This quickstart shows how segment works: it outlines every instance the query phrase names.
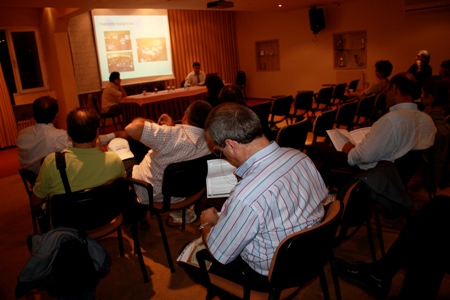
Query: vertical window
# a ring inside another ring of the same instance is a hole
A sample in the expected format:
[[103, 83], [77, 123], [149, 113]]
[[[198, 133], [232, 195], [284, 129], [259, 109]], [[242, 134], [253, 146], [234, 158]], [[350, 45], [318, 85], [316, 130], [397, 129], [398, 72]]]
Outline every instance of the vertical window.
[[6, 29], [9, 48], [16, 88], [18, 94], [43, 90], [46, 90], [45, 71], [38, 33], [38, 31], [34, 29]]
[[11, 36], [14, 44], [14, 52], [17, 62], [17, 64], [22, 90], [39, 88], [44, 86], [41, 70], [38, 50], [34, 31], [25, 31], [23, 32], [11, 32]]

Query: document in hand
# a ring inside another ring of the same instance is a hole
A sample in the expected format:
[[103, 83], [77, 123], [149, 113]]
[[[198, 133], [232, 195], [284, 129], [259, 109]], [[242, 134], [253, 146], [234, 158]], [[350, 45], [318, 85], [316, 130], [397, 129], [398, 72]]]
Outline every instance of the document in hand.
[[337, 129], [327, 130], [327, 133], [337, 151], [342, 151], [343, 146], [348, 142], [350, 142], [355, 145], [358, 145], [364, 138], [369, 131], [370, 131], [371, 127], [364, 127], [348, 132], [347, 130], [343, 129]]
[[[196, 253], [201, 250], [206, 248], [205, 247], [203, 243], [202, 238], [202, 237], [197, 238], [199, 239], [194, 240], [186, 246], [180, 255], [178, 256], [177, 261], [179, 261], [198, 267], [200, 267], [196, 258]], [[207, 262], [206, 266], [209, 271], [209, 269], [212, 263], [211, 262]]]
[[228, 197], [232, 189], [233, 189], [237, 182], [234, 172], [236, 168], [230, 164], [227, 160], [220, 159], [207, 160], [208, 168], [208, 173], [206, 181], [207, 191], [207, 198], [211, 198]]

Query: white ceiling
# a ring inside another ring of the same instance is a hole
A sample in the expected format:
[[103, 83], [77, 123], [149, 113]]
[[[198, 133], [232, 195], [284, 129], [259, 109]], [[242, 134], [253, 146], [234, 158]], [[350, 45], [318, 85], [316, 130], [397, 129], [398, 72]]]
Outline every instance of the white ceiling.
[[[64, 8], [70, 8], [72, 12], [77, 10], [86, 11], [97, 8], [153, 8], [176, 9], [205, 10], [207, 3], [214, 0], [70, 0], [0, 0], [0, 8], [41, 8], [45, 7]], [[307, 8], [313, 6], [322, 7], [328, 5], [336, 5], [344, 2], [357, 1], [355, 0], [234, 0], [234, 7], [226, 10], [264, 12], [285, 11], [289, 11]], [[281, 8], [277, 6], [282, 5]]]

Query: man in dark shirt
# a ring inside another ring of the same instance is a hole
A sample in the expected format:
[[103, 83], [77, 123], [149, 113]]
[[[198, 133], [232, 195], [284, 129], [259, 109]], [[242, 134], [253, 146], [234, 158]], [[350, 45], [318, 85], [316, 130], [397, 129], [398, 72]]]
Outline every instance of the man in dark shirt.
[[415, 63], [409, 68], [407, 72], [411, 73], [416, 79], [418, 83], [419, 89], [417, 92], [417, 95], [414, 95], [414, 99], [419, 99], [420, 97], [420, 89], [422, 85], [423, 82], [432, 75], [432, 68], [429, 64], [430, 60], [430, 53], [426, 50], [419, 50], [415, 58]]

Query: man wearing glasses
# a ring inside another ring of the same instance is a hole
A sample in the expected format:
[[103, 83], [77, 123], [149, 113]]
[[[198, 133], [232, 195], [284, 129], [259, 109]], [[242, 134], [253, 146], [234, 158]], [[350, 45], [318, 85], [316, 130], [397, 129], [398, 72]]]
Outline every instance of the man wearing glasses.
[[[220, 216], [215, 208], [210, 208], [202, 212], [200, 228], [204, 244], [218, 262], [214, 262], [209, 271], [228, 274], [227, 278], [233, 278], [239, 283], [239, 274], [243, 267], [252, 271], [252, 288], [266, 292], [268, 285], [268, 274], [272, 258], [279, 243], [287, 236], [320, 223], [325, 212], [321, 202], [327, 197], [328, 191], [320, 175], [311, 160], [302, 152], [288, 148], [281, 148], [274, 142], [270, 142], [263, 134], [260, 121], [257, 115], [247, 107], [234, 103], [225, 103], [213, 109], [205, 122], [205, 129], [207, 142], [216, 152], [220, 151], [236, 169], [236, 175], [239, 181], [224, 204]], [[201, 284], [205, 284], [204, 277], [199, 268], [183, 264], [186, 271], [193, 279]]]

